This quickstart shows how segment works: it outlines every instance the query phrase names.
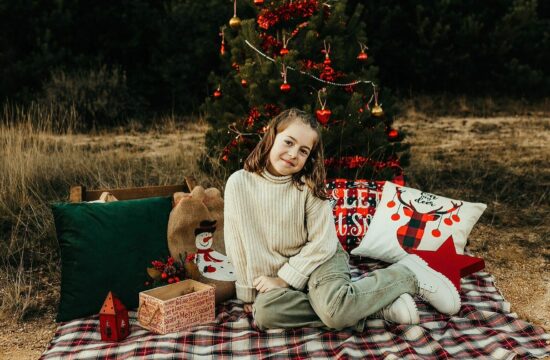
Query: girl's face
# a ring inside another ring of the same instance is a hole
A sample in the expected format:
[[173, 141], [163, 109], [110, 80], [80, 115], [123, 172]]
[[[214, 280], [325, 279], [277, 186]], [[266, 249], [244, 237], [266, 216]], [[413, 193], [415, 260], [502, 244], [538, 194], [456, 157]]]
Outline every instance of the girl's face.
[[287, 128], [276, 135], [273, 145], [269, 153], [269, 159], [267, 169], [272, 175], [279, 176], [292, 175], [301, 171], [305, 164], [312, 150], [317, 139], [317, 133], [310, 126], [299, 121], [293, 121]]

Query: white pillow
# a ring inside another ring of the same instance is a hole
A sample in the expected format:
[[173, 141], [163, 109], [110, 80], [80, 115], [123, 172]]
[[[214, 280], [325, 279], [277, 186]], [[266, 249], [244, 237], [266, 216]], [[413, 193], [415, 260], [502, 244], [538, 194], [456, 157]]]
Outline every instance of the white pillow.
[[407, 187], [399, 186], [388, 181], [385, 185], [381, 199], [366, 234], [358, 247], [351, 251], [351, 254], [369, 257], [392, 263], [397, 262], [407, 254], [407, 249], [430, 250], [437, 250], [448, 237], [452, 235], [457, 253], [463, 254], [467, 239], [473, 227], [487, 206], [481, 203], [473, 203], [446, 198]]

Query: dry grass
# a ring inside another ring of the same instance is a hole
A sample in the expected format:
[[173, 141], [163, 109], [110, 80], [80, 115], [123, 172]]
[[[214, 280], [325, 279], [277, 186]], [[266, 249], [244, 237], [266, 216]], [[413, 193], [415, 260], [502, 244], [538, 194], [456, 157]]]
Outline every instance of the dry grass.
[[469, 249], [476, 255], [485, 258], [487, 270], [495, 276], [497, 284], [514, 311], [522, 318], [541, 326], [550, 332], [550, 166], [550, 116], [524, 116], [489, 118], [469, 118], [447, 117], [434, 118], [418, 117], [410, 114], [397, 121], [396, 126], [409, 133], [409, 140], [413, 145], [411, 164], [407, 171], [410, 185], [445, 196], [486, 203], [488, 207], [469, 237]]
[[[33, 112], [5, 112], [0, 129], [0, 300], [0, 314], [15, 321], [5, 321], [5, 330], [20, 332], [20, 336], [0, 338], [0, 355], [3, 347], [24, 349], [11, 355], [33, 358], [40, 354], [54, 330], [53, 320], [59, 295], [59, 257], [49, 203], [67, 199], [69, 185], [82, 184], [90, 188], [141, 186], [180, 183], [185, 175], [191, 175], [204, 185], [222, 186], [221, 180], [207, 177], [198, 169], [196, 161], [204, 146], [205, 123], [174, 118], [160, 119], [147, 129], [135, 122], [124, 128], [89, 134], [72, 133], [69, 119], [65, 129], [53, 129], [51, 125], [56, 114]], [[550, 183], [550, 120], [542, 114], [534, 116], [488, 118], [436, 117], [419, 113], [418, 106], [409, 106], [408, 112], [396, 122], [397, 127], [409, 133], [408, 141], [413, 145], [411, 166], [407, 171], [411, 185], [446, 196], [488, 203], [488, 208], [471, 235], [469, 248], [477, 255], [485, 258], [488, 270], [494, 274], [502, 291], [520, 316], [550, 330], [550, 289], [549, 210], [548, 191]], [[40, 346], [28, 337], [31, 332], [38, 337]]]
[[550, 113], [550, 98], [532, 99], [520, 98], [516, 97], [514, 98], [503, 96], [498, 97], [492, 96], [479, 96], [475, 97], [442, 93], [438, 95], [433, 95], [411, 94], [407, 97], [406, 95], [400, 100], [398, 105], [408, 118], [419, 119], [426, 119], [445, 116], [474, 117], [519, 116], [543, 116]]
[[[143, 186], [182, 183], [184, 176], [191, 175], [206, 185], [213, 184], [198, 169], [196, 161], [203, 148], [205, 127], [204, 123], [199, 122], [183, 125], [175, 119], [161, 119], [146, 132], [130, 127], [109, 132], [84, 135], [68, 132], [61, 136], [43, 124], [51, 123], [50, 114], [43, 114], [44, 119], [24, 117], [17, 123], [10, 121], [6, 115], [0, 129], [0, 267], [0, 283], [4, 285], [0, 287], [0, 315], [23, 319], [44, 311], [53, 311], [58, 295], [49, 284], [59, 285], [59, 261], [52, 217], [49, 208], [49, 203], [66, 200], [69, 186], [81, 183], [90, 188]], [[44, 292], [49, 294], [45, 300]]]

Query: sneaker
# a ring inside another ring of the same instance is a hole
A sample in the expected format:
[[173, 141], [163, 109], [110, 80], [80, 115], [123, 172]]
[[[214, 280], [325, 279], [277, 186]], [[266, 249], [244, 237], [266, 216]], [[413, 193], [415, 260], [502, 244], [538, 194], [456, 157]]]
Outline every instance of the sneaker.
[[416, 255], [412, 254], [408, 254], [397, 263], [404, 265], [415, 274], [417, 281], [418, 288], [417, 295], [424, 299], [440, 312], [449, 315], [454, 315], [460, 310], [461, 304], [460, 296], [456, 288], [449, 279], [442, 274], [430, 268], [426, 262]]
[[387, 306], [370, 316], [372, 318], [381, 318], [399, 324], [407, 324], [411, 325], [415, 324], [419, 324], [420, 320], [418, 311], [414, 300], [410, 294], [405, 293], [400, 296], [391, 304]]

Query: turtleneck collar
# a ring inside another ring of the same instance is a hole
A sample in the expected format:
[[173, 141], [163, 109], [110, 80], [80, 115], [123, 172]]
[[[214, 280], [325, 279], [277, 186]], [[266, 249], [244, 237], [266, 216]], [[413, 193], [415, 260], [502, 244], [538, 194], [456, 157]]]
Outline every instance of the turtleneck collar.
[[277, 184], [283, 184], [292, 181], [292, 175], [281, 176], [277, 176], [273, 175], [266, 169], [264, 169], [261, 174], [262, 177], [271, 182]]

